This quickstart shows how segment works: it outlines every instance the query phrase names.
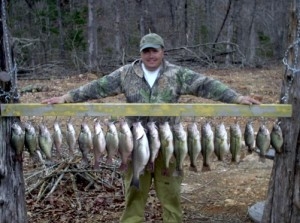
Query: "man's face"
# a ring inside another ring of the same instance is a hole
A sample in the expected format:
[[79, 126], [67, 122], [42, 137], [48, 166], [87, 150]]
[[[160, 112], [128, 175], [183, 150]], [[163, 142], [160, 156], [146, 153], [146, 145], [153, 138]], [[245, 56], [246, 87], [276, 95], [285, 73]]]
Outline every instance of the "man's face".
[[141, 57], [142, 61], [147, 69], [151, 71], [156, 70], [161, 64], [164, 57], [164, 52], [162, 48], [157, 49], [153, 48], [145, 48], [141, 53]]

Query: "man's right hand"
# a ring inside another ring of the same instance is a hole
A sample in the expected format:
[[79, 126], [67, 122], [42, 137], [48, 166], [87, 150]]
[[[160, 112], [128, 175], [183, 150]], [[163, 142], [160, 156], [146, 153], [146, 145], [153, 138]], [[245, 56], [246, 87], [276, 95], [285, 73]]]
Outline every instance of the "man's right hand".
[[41, 102], [44, 104], [56, 104], [65, 103], [65, 99], [64, 96], [60, 96], [58, 97], [54, 97], [47, 99], [45, 99]]

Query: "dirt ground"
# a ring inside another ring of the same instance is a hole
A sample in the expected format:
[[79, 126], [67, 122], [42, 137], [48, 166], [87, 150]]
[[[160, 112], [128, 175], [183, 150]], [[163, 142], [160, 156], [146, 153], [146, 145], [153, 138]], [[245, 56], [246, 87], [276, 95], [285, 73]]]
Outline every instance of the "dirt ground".
[[[41, 165], [35, 165], [25, 152], [24, 165], [24, 174], [27, 193], [26, 198], [29, 221], [33, 223], [68, 222], [118, 222], [124, 206], [124, 197], [122, 179], [121, 175], [113, 168], [104, 166], [101, 172], [86, 172], [94, 179], [83, 177], [76, 164], [80, 159], [80, 154], [73, 160], [57, 160], [58, 164], [47, 169]], [[189, 171], [189, 160], [187, 156], [184, 168], [184, 179], [182, 185], [182, 205], [184, 212], [184, 222], [218, 222], [243, 223], [252, 222], [247, 213], [249, 208], [257, 202], [265, 199], [267, 193], [269, 180], [273, 163], [270, 159], [263, 164], [256, 153], [249, 155], [244, 151], [245, 156], [239, 164], [231, 164], [229, 153], [224, 162], [217, 161], [216, 157], [213, 158], [212, 170], [207, 172], [201, 172], [202, 156], [198, 160], [198, 172]], [[204, 72], [208, 75], [221, 80], [243, 94], [262, 96], [262, 102], [266, 104], [271, 103], [278, 103], [283, 73], [283, 69], [276, 67], [267, 69], [239, 69], [217, 70], [205, 70]], [[24, 91], [21, 97], [21, 103], [38, 102], [45, 98], [61, 95], [68, 90], [79, 86], [97, 78], [94, 74], [83, 74], [74, 76], [68, 76], [62, 79], [18, 80], [19, 89]], [[161, 207], [153, 189], [150, 191], [145, 213], [146, 222], [161, 222]], [[242, 131], [248, 118], [236, 117], [218, 117], [210, 118], [213, 125], [223, 120], [228, 130], [230, 124], [238, 120]], [[265, 122], [271, 131], [274, 119], [258, 118], [252, 118], [256, 132], [260, 123]], [[189, 96], [183, 96], [179, 102], [207, 102], [212, 103], [211, 101]], [[22, 122], [29, 120], [36, 126], [42, 121], [42, 117], [22, 117]], [[120, 102], [124, 99], [122, 95], [99, 101], [104, 102]], [[45, 117], [44, 121], [51, 131], [53, 123], [55, 117]], [[74, 117], [73, 122], [78, 133], [82, 118]], [[58, 117], [63, 131], [65, 130], [67, 117]], [[199, 126], [208, 118], [204, 117], [196, 117]], [[41, 178], [45, 181], [31, 190], [36, 182], [42, 182]], [[77, 174], [62, 170], [70, 170], [76, 168]], [[91, 128], [93, 117], [89, 117], [88, 121]], [[203, 70], [195, 68], [202, 73]], [[192, 119], [186, 119], [186, 123]], [[53, 192], [49, 193], [52, 188]]]

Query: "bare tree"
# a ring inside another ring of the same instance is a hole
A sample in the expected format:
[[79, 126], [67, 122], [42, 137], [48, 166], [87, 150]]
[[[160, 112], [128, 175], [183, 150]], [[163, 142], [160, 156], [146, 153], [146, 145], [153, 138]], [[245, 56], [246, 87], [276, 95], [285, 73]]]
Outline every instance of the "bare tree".
[[97, 23], [95, 17], [95, 13], [96, 7], [95, 9], [95, 4], [94, 0], [88, 0], [88, 70], [89, 72], [98, 70], [98, 63], [97, 59], [98, 55], [97, 51], [98, 47], [97, 42]]
[[186, 39], [187, 31], [187, 1], [185, 0], [176, 0], [174, 1], [168, 1], [169, 5], [171, 18], [171, 24], [173, 32], [173, 37], [171, 40], [173, 45], [177, 46], [180, 45], [185, 44], [187, 43]]
[[59, 49], [60, 47], [60, 53], [61, 59], [64, 59], [65, 58], [65, 54], [64, 39], [63, 25], [62, 20], [62, 16], [61, 1], [59, 0], [57, 0], [57, 8], [58, 16], [57, 20], [59, 28], [59, 36], [60, 44]]
[[[12, 124], [15, 120], [11, 117], [0, 117], [0, 192], [1, 190], [0, 199], [0, 222], [7, 223], [11, 222], [20, 223], [27, 222], [27, 216], [25, 200], [25, 188], [23, 176], [23, 167], [21, 158], [18, 159], [16, 151], [12, 147], [10, 142], [11, 128]], [[15, 90], [13, 89], [16, 85], [15, 74], [13, 70], [13, 59], [8, 32], [6, 10], [6, 0], [1, 0], [0, 5], [1, 10], [0, 23], [0, 31], [1, 61], [1, 68], [0, 89], [1, 93], [0, 102], [5, 103], [14, 102], [16, 99]], [[7, 78], [2, 78], [6, 75], [7, 73]]]
[[300, 111], [300, 93], [299, 89], [300, 85], [300, 78], [299, 74], [300, 68], [300, 53], [299, 49], [300, 35], [299, 25], [300, 17], [300, 0], [291, 0], [290, 22], [289, 31], [290, 46], [286, 54], [285, 59], [286, 70], [284, 76], [283, 86], [281, 96], [281, 103], [287, 103], [292, 104], [292, 117], [281, 119], [281, 127], [284, 133], [283, 153], [276, 153], [274, 161], [272, 173], [269, 185], [267, 200], [266, 200], [262, 222], [271, 223], [275, 223], [279, 222], [284, 223], [295, 223], [300, 222], [300, 133]]

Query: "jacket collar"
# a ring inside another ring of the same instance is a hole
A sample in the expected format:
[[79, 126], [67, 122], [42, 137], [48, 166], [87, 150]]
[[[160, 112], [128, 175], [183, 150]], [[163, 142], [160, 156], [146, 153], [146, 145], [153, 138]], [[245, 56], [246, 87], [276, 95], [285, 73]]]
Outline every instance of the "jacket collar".
[[[132, 63], [132, 67], [136, 75], [137, 75], [142, 78], [144, 76], [142, 68], [142, 63], [141, 59], [138, 59], [133, 62]], [[166, 65], [169, 63], [164, 59], [163, 58], [162, 65], [162, 71], [161, 69], [160, 74], [163, 73], [164, 69], [165, 71]]]

